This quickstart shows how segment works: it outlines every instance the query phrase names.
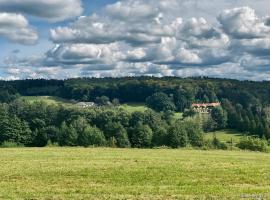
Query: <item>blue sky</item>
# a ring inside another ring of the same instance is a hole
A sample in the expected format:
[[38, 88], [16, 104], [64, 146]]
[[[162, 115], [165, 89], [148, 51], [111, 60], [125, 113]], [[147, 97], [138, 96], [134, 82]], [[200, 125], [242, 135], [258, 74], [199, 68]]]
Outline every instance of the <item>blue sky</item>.
[[61, 79], [72, 77], [138, 76], [142, 75], [157, 76], [178, 76], [182, 77], [193, 76], [204, 76], [256, 80], [270, 80], [270, 2], [266, 0], [215, 0], [211, 1], [206, 0], [101, 0], [0, 0], [0, 79], [50, 78], [57, 78]]

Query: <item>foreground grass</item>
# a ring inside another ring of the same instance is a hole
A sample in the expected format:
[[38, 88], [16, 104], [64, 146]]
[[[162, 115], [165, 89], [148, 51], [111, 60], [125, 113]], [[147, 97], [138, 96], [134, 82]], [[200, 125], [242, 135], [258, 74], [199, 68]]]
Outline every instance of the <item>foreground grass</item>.
[[0, 199], [241, 199], [241, 197], [258, 197], [269, 198], [270, 184], [270, 154], [246, 152], [179, 150], [169, 150], [161, 149], [149, 150], [127, 149], [108, 149], [62, 148], [22, 148], [20, 149], [0, 149]]

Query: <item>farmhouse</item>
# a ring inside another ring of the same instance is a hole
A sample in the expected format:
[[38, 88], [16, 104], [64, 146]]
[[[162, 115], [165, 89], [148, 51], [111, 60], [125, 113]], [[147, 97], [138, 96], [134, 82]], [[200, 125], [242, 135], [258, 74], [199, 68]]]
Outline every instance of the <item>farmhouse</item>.
[[193, 110], [197, 111], [195, 112], [204, 113], [210, 113], [210, 112], [213, 108], [221, 106], [222, 105], [218, 102], [214, 102], [216, 103], [202, 103], [192, 104], [192, 106], [191, 106]]
[[93, 102], [79, 102], [75, 105], [82, 108], [94, 107], [95, 105], [95, 103]]

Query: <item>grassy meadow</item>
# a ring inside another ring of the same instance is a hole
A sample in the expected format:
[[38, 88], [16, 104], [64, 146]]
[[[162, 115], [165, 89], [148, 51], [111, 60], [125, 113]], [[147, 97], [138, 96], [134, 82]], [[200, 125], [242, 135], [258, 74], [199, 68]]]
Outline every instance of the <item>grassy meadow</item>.
[[227, 142], [231, 142], [232, 139], [233, 143], [238, 143], [243, 135], [239, 132], [234, 130], [226, 129], [227, 130], [223, 130], [207, 133], [205, 135], [205, 139], [211, 139], [209, 140], [213, 139], [214, 135], [215, 134], [217, 138], [221, 141], [226, 143]]
[[85, 148], [13, 148], [9, 149], [0, 149], [0, 199], [148, 199], [259, 199], [270, 199], [270, 154], [250, 152], [232, 151], [209, 151], [187, 150], [155, 149], [150, 150], [136, 149]]
[[123, 104], [117, 107], [119, 107], [119, 108], [124, 110], [130, 113], [137, 112], [144, 112], [148, 109], [145, 104], [134, 103], [131, 103], [127, 104]]
[[33, 103], [41, 101], [51, 105], [53, 104], [55, 105], [59, 104], [69, 106], [73, 105], [74, 103], [66, 99], [60, 98], [61, 97], [49, 96], [22, 96], [21, 98], [25, 100], [31, 102], [29, 103]]

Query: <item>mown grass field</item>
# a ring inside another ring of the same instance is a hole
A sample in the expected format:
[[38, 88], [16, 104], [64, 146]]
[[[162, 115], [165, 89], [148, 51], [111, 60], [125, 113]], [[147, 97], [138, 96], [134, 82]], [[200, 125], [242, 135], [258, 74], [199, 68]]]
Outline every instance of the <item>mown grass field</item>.
[[148, 199], [259, 199], [270, 199], [270, 154], [238, 151], [208, 151], [186, 150], [155, 149], [151, 150], [128, 149], [85, 148], [16, 148], [12, 149], [0, 149], [0, 199]]

